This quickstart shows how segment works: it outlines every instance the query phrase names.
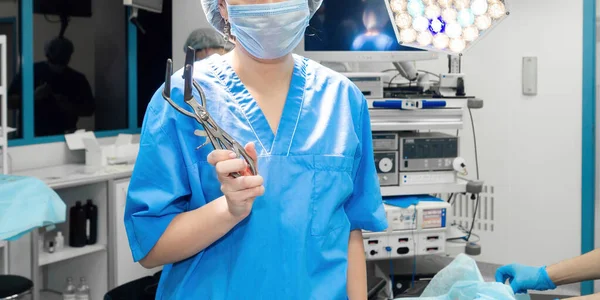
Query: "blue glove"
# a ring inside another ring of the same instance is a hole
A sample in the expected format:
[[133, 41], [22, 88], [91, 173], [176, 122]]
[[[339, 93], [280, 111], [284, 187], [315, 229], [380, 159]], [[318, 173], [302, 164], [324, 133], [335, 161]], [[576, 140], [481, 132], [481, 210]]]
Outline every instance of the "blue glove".
[[523, 293], [527, 293], [528, 290], [533, 290], [542, 291], [556, 288], [556, 285], [553, 283], [548, 274], [545, 267], [533, 267], [516, 264], [512, 264], [501, 267], [497, 270], [495, 276], [496, 281], [504, 284], [508, 278], [511, 287], [516, 294]]

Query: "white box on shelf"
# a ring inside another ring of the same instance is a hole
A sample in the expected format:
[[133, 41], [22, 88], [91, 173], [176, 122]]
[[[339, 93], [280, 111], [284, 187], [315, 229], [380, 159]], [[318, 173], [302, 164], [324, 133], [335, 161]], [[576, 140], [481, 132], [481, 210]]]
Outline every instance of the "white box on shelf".
[[85, 130], [81, 130], [74, 133], [65, 135], [65, 139], [68, 147], [71, 151], [85, 150], [85, 160], [87, 166], [99, 167], [116, 164], [127, 163], [133, 163], [137, 156], [139, 149], [139, 143], [132, 143], [133, 136], [129, 134], [119, 134], [116, 139], [115, 143], [107, 145], [101, 145], [92, 131], [86, 132]]

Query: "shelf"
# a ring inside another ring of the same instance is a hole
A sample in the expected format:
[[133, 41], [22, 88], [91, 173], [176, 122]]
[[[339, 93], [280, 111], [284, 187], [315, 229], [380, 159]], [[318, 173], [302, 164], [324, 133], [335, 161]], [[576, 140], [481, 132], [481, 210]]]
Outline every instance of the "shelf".
[[[4, 145], [4, 140], [5, 142], [3, 135], [4, 135], [4, 131], [0, 125], [0, 147], [3, 147]], [[16, 131], [16, 129], [9, 127], [8, 127], [6, 131], [8, 133], [10, 133]]]
[[95, 183], [105, 181], [111, 179], [116, 179], [130, 177], [133, 170], [133, 165], [115, 165], [97, 168], [78, 164], [69, 164], [50, 167], [27, 170], [16, 172], [13, 175], [35, 177], [45, 182], [50, 187], [54, 189], [58, 189]]
[[100, 244], [91, 245], [79, 248], [74, 248], [66, 246], [59, 251], [53, 253], [41, 252], [39, 256], [39, 266], [42, 266], [66, 260], [85, 255], [101, 251], [106, 251], [107, 248], [106, 245]]
[[444, 193], [457, 193], [466, 192], [466, 187], [467, 181], [459, 179], [457, 183], [449, 184], [428, 184], [409, 186], [385, 186], [381, 187], [381, 192], [382, 196], [392, 196], [415, 195], [427, 194]]
[[463, 110], [460, 108], [452, 108], [448, 109], [437, 109], [415, 110], [379, 109], [369, 109], [371, 120], [371, 127], [372, 131], [401, 131], [424, 130], [457, 130], [463, 128]]

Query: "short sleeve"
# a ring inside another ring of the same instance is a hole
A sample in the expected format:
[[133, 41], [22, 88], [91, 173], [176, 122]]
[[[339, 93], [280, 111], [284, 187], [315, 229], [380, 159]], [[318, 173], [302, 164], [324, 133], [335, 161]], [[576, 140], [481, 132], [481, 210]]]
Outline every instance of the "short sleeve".
[[140, 140], [140, 148], [129, 186], [124, 219], [127, 234], [134, 261], [138, 261], [144, 258], [154, 246], [162, 235], [174, 217], [188, 209], [191, 191], [186, 167], [179, 144], [172, 110], [167, 110], [164, 105], [152, 105], [165, 102], [157, 91], [149, 105], [144, 120]]
[[370, 119], [366, 101], [363, 96], [363, 103], [361, 108], [360, 117], [357, 133], [359, 140], [358, 148], [355, 155], [354, 168], [354, 187], [352, 195], [345, 205], [345, 210], [351, 224], [351, 230], [355, 230], [359, 229], [377, 232], [385, 230], [388, 225], [381, 194], [380, 187], [374, 160]]

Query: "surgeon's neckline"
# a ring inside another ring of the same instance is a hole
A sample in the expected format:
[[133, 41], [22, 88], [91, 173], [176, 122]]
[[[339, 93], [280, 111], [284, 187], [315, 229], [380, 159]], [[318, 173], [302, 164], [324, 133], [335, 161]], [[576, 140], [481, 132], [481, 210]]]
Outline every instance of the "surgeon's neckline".
[[306, 80], [306, 60], [298, 56], [293, 54], [294, 64], [290, 86], [285, 101], [276, 132], [273, 131], [269, 124], [263, 111], [234, 70], [230, 62], [225, 55], [216, 56], [209, 61], [213, 71], [220, 82], [227, 90], [229, 94], [235, 101], [265, 153], [271, 155], [277, 154], [284, 155], [289, 154], [292, 139], [299, 121], [301, 109], [303, 103]]

